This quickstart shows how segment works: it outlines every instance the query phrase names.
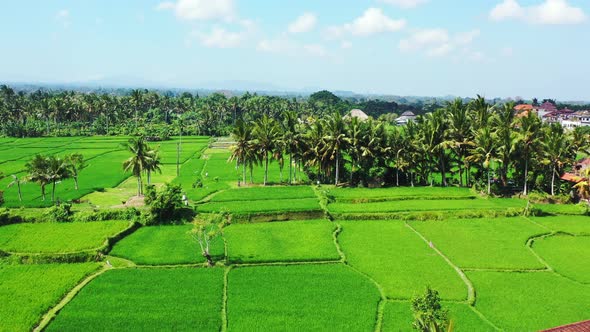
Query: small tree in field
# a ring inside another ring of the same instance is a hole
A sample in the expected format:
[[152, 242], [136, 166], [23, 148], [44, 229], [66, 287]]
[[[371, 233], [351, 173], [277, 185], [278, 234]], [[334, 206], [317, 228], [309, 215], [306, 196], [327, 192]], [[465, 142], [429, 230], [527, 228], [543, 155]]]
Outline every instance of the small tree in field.
[[427, 287], [425, 294], [421, 296], [415, 297], [412, 301], [412, 308], [414, 315], [414, 319], [413, 328], [422, 332], [444, 332], [442, 331], [451, 332], [453, 329], [453, 325], [448, 318], [448, 311], [441, 306], [438, 291], [433, 290], [429, 287]]
[[78, 180], [79, 171], [85, 167], [86, 167], [85, 161], [83, 155], [78, 153], [74, 153], [66, 156], [64, 162], [65, 160], [66, 167], [69, 171], [71, 175], [74, 180], [75, 186], [76, 191], [79, 189]]
[[18, 192], [19, 201], [22, 202], [22, 196], [21, 185], [24, 181], [24, 180], [13, 174], [14, 175], [11, 175], [13, 179], [8, 185], [9, 188], [16, 185]]
[[213, 240], [217, 237], [221, 235], [223, 226], [223, 215], [216, 215], [203, 220], [195, 221], [193, 229], [189, 232], [194, 241], [198, 243], [200, 247], [202, 256], [207, 260], [207, 264], [211, 267], [215, 265], [210, 250], [210, 245]]

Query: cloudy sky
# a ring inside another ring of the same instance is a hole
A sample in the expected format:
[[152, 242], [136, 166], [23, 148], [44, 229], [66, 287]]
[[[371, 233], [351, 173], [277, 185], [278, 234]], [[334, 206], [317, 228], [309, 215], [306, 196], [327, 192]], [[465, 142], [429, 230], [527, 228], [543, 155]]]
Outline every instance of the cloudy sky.
[[149, 82], [185, 88], [205, 87], [208, 82], [245, 81], [264, 83], [285, 89], [320, 88], [361, 92], [429, 96], [482, 94], [488, 97], [549, 97], [574, 100], [590, 100], [590, 1], [586, 0], [217, 0], [84, 0], [34, 0], [0, 1], [0, 53], [0, 81], [80, 82], [98, 80]]

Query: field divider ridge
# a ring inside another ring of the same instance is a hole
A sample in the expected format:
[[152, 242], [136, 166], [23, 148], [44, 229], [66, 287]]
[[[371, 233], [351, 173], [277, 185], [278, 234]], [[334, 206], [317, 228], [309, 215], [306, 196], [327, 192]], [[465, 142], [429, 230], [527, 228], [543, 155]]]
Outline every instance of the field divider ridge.
[[[437, 248], [435, 246], [431, 246], [431, 248], [449, 264], [457, 273], [466, 285], [467, 287], [467, 303], [471, 306], [475, 305], [476, 299], [475, 289], [472, 283], [461, 268], [456, 265], [445, 255]], [[410, 228], [413, 232], [419, 236], [427, 245], [430, 242], [419, 232], [409, 224], [405, 222], [406, 227]]]
[[338, 223], [336, 223], [337, 227], [333, 233], [333, 237], [334, 243], [338, 252], [341, 257], [341, 262], [347, 267], [372, 282], [376, 287], [380, 295], [380, 299], [377, 305], [376, 319], [375, 326], [375, 332], [381, 332], [382, 330], [383, 321], [385, 305], [388, 299], [382, 286], [377, 281], [367, 274], [353, 267], [346, 262], [346, 256], [339, 243], [338, 237], [343, 230], [342, 226]]
[[228, 302], [228, 276], [230, 271], [232, 270], [233, 266], [229, 265], [231, 266], [227, 266], [224, 270], [223, 283], [222, 305], [221, 316], [221, 332], [226, 332], [228, 328], [227, 304]]
[[113, 269], [106, 266], [104, 263], [100, 270], [88, 276], [84, 279], [68, 292], [66, 294], [58, 303], [47, 311], [42, 317], [39, 323], [32, 331], [37, 332], [44, 331], [51, 322], [57, 315], [70, 301], [74, 299], [77, 294], [89, 283], [93, 280], [107, 271]]

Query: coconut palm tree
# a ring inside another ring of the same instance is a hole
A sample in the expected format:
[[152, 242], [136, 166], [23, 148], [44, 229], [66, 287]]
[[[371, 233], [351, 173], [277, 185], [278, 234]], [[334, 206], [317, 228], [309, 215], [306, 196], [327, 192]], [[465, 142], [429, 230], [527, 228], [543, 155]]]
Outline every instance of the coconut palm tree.
[[42, 200], [45, 201], [46, 197], [45, 186], [50, 183], [47, 173], [48, 167], [48, 159], [38, 153], [34, 158], [24, 165], [27, 173], [27, 181], [35, 182], [39, 184], [41, 189]]
[[529, 112], [526, 116], [520, 117], [517, 122], [519, 129], [516, 136], [516, 142], [521, 153], [524, 163], [524, 178], [523, 193], [526, 197], [528, 193], [528, 176], [530, 168], [530, 164], [533, 157], [538, 151], [540, 140], [540, 134], [541, 122], [538, 116], [534, 112]]
[[52, 202], [55, 202], [55, 191], [57, 182], [69, 178], [71, 175], [66, 163], [61, 158], [54, 156], [48, 156], [47, 159], [47, 164], [46, 175], [48, 180], [52, 185]]
[[147, 174], [147, 184], [150, 185], [151, 183], [151, 174], [154, 172], [161, 174], [162, 173], [161, 166], [161, 158], [158, 151], [156, 150], [150, 150], [148, 146], [147, 159], [147, 163], [145, 166], [145, 170]]
[[16, 175], [12, 174], [14, 175], [11, 175], [13, 180], [8, 184], [8, 188], [13, 187], [11, 186], [16, 186], [18, 191], [18, 197], [20, 202], [22, 202], [22, 197], [21, 184], [27, 180], [22, 178], [21, 178]]
[[86, 165], [83, 155], [77, 153], [73, 153], [75, 154], [66, 155], [64, 159], [66, 166], [74, 180], [75, 185], [75, 189], [78, 190], [79, 188], [78, 181], [79, 171], [85, 167]]
[[558, 123], [554, 123], [545, 128], [543, 140], [542, 140], [541, 144], [543, 148], [543, 163], [549, 165], [551, 169], [551, 195], [555, 196], [555, 180], [556, 176], [561, 176], [563, 166], [568, 163], [570, 163], [575, 157], [576, 153], [572, 137], [566, 133], [563, 127]]
[[329, 119], [325, 128], [325, 136], [322, 138], [325, 143], [323, 151], [323, 158], [326, 160], [334, 161], [335, 165], [335, 185], [339, 185], [339, 179], [340, 163], [342, 151], [346, 149], [348, 144], [350, 141], [346, 134], [345, 124], [340, 113], [336, 111]]
[[137, 177], [138, 195], [139, 196], [143, 195], [143, 190], [142, 175], [149, 163], [151, 158], [149, 147], [142, 136], [137, 138], [130, 138], [125, 146], [128, 151], [133, 155], [123, 162], [123, 168], [125, 172], [131, 171], [133, 176]]
[[246, 122], [245, 123], [242, 119], [238, 119], [233, 129], [232, 134], [232, 138], [235, 140], [236, 144], [231, 147], [231, 154], [228, 161], [236, 161], [236, 167], [242, 165], [242, 181], [245, 185], [246, 181], [246, 170], [247, 162], [248, 158], [251, 153], [252, 149], [252, 144], [251, 129]]
[[264, 168], [264, 178], [263, 185], [268, 184], [268, 168], [270, 160], [270, 156], [276, 147], [276, 143], [280, 136], [280, 129], [275, 120], [265, 115], [263, 115], [259, 120], [254, 123], [253, 134], [255, 141], [255, 145], [261, 160], [263, 160]]
[[514, 103], [507, 103], [495, 113], [491, 120], [492, 125], [497, 142], [498, 154], [500, 165], [499, 169], [498, 169], [503, 187], [508, 185], [508, 171], [513, 161], [514, 149], [515, 147], [516, 135], [513, 131], [514, 111]]
[[479, 163], [481, 163], [483, 170], [485, 170], [487, 174], [487, 194], [491, 195], [491, 162], [497, 159], [497, 148], [496, 144], [497, 142], [491, 129], [489, 126], [484, 126], [475, 132], [474, 139], [474, 147], [470, 150], [471, 155], [467, 157], [468, 161]]

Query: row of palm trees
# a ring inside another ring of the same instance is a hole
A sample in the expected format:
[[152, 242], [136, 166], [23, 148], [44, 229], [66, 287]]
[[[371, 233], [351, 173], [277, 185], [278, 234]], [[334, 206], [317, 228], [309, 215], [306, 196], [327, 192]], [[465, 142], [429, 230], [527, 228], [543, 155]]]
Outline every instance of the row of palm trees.
[[147, 178], [147, 184], [151, 185], [151, 174], [155, 172], [157, 173], [161, 173], [161, 159], [158, 150], [151, 148], [143, 137], [137, 137], [135, 138], [130, 138], [125, 145], [126, 150], [131, 153], [131, 156], [123, 162], [123, 168], [125, 172], [131, 172], [137, 179], [137, 196], [143, 196], [143, 175], [145, 174]]
[[12, 174], [13, 181], [9, 185], [9, 187], [16, 186], [18, 190], [18, 194], [19, 202], [23, 200], [21, 188], [21, 184], [28, 181], [38, 183], [41, 188], [42, 201], [46, 200], [46, 189], [47, 185], [52, 185], [51, 197], [51, 201], [55, 203], [55, 194], [56, 184], [61, 181], [72, 178], [74, 180], [75, 190], [79, 190], [78, 178], [80, 172], [86, 165], [83, 155], [75, 153], [67, 155], [63, 158], [55, 155], [46, 156], [38, 154], [33, 157], [25, 166], [26, 171], [26, 175], [22, 178]]
[[315, 102], [270, 96], [262, 96], [247, 93], [241, 96], [226, 97], [223, 93], [215, 93], [204, 97], [186, 92], [179, 94], [163, 93], [141, 89], [97, 93], [93, 92], [55, 91], [39, 90], [29, 93], [17, 91], [6, 85], [0, 85], [0, 135], [20, 137], [27, 136], [110, 134], [141, 135], [146, 127], [157, 125], [168, 126], [177, 133], [182, 130], [185, 134], [202, 135], [228, 135], [238, 118], [252, 120], [264, 114], [271, 117], [276, 117], [286, 110], [293, 110], [302, 115], [319, 115], [333, 106]]
[[546, 124], [533, 112], [516, 115], [513, 103], [495, 106], [489, 104], [481, 96], [468, 103], [458, 99], [401, 127], [395, 127], [383, 122], [371, 120], [362, 121], [357, 118], [344, 118], [337, 112], [330, 116], [313, 119], [301, 119], [295, 112], [286, 111], [280, 119], [264, 116], [254, 121], [237, 121], [232, 134], [235, 141], [230, 160], [242, 167], [242, 178], [246, 182], [246, 168], [252, 170], [254, 165], [262, 165], [264, 169], [264, 185], [268, 183], [268, 163], [276, 161], [282, 170], [286, 160], [289, 166], [289, 184], [293, 181], [293, 170], [304, 169], [312, 179], [327, 183], [341, 184], [343, 172], [348, 174], [350, 185], [378, 183], [432, 185], [436, 182], [445, 187], [453, 180], [460, 186], [479, 185], [491, 194], [493, 182], [504, 188], [520, 185], [524, 195], [528, 194], [532, 188], [546, 190], [553, 196], [559, 188], [558, 180], [566, 168], [572, 165], [578, 152], [588, 151], [589, 136], [582, 131], [566, 131], [560, 124]]

